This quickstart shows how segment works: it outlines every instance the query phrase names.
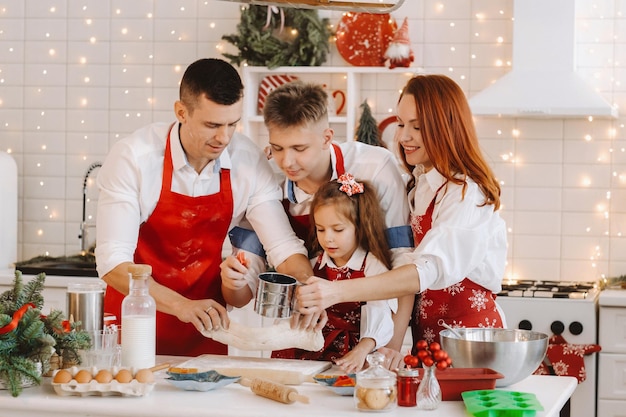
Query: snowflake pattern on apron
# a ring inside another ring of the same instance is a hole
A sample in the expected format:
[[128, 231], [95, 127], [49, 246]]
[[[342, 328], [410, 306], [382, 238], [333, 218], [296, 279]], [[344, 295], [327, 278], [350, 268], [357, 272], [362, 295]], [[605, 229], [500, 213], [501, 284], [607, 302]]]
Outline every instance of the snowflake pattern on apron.
[[[439, 332], [444, 329], [439, 323], [440, 318], [453, 327], [504, 327], [495, 303], [495, 294], [465, 277], [462, 281], [440, 290], [424, 290], [421, 294], [416, 294], [410, 324], [414, 343], [421, 339], [431, 342], [439, 342]], [[423, 215], [411, 214], [410, 222], [416, 246], [420, 243], [432, 226], [432, 217], [438, 194], [446, 184], [445, 182], [436, 192], [426, 211]], [[416, 349], [413, 345], [413, 354], [416, 354]]]

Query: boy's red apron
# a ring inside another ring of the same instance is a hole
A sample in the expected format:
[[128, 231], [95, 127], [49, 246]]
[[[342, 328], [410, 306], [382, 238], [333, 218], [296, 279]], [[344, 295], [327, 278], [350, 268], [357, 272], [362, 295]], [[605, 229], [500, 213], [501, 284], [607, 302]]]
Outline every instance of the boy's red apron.
[[[360, 339], [361, 307], [363, 303], [357, 302], [346, 302], [337, 304], [326, 309], [328, 316], [328, 321], [322, 330], [324, 338], [324, 346], [322, 350], [315, 352], [299, 349], [286, 349], [272, 352], [272, 358], [318, 360], [333, 361], [344, 356], [354, 348]], [[320, 254], [313, 269], [315, 276], [334, 281], [362, 278], [364, 277], [365, 257], [360, 270], [356, 271], [345, 268], [332, 268], [327, 266], [320, 268], [322, 255]]]
[[[289, 209], [290, 202], [286, 197], [283, 201], [283, 207], [284, 207], [292, 227], [297, 236], [305, 242], [305, 245], [311, 254], [311, 244], [313, 240], [311, 233], [310, 214], [300, 215], [291, 215]], [[333, 149], [336, 157], [336, 171], [338, 177], [345, 173], [344, 161], [341, 149], [338, 145], [332, 144]]]
[[[416, 354], [415, 342], [422, 339], [431, 342], [439, 342], [439, 332], [445, 328], [438, 324], [439, 319], [443, 319], [445, 323], [453, 327], [503, 327], [502, 320], [496, 308], [495, 296], [492, 292], [465, 277], [461, 282], [441, 290], [426, 290], [416, 295], [410, 324], [414, 343], [412, 354]], [[432, 228], [432, 217], [438, 193], [446, 184], [444, 183], [436, 192], [424, 215], [417, 215], [411, 214], [411, 226], [416, 247], [420, 243], [424, 236]]]
[[[190, 299], [213, 299], [225, 306], [221, 290], [220, 267], [222, 246], [232, 218], [233, 202], [230, 178], [230, 170], [220, 169], [220, 192], [212, 195], [195, 197], [182, 195], [171, 191], [173, 167], [170, 146], [169, 134], [164, 157], [164, 163], [161, 193], [155, 209], [146, 222], [140, 226], [137, 247], [134, 258], [135, 263], [144, 263], [152, 266], [154, 280]], [[206, 353], [227, 354], [227, 346], [205, 337], [190, 323], [183, 323], [174, 316], [157, 311], [156, 346], [156, 354], [194, 356]], [[105, 311], [121, 318], [121, 302], [125, 296], [108, 286], [105, 298]]]

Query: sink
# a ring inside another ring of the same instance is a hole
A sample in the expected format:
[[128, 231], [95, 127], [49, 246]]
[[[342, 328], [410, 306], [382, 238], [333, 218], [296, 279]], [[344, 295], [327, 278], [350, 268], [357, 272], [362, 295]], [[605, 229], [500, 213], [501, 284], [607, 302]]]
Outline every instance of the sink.
[[95, 262], [95, 256], [89, 255], [78, 255], [70, 257], [62, 257], [56, 258], [44, 256], [37, 257], [27, 261], [17, 262], [15, 268], [25, 274], [29, 274], [36, 275], [43, 272], [47, 275], [68, 276], [98, 277]]

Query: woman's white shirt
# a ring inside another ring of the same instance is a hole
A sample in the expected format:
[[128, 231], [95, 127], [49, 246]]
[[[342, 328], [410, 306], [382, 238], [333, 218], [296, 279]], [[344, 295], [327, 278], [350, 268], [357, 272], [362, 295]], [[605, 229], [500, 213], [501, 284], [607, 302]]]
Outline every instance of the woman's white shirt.
[[[425, 235], [421, 243], [410, 253], [405, 255], [411, 263], [415, 264], [419, 274], [421, 290], [430, 289], [436, 290], [448, 287], [461, 281], [466, 277], [495, 293], [500, 292], [505, 269], [507, 250], [506, 224], [492, 205], [482, 205], [485, 199], [484, 195], [473, 179], [467, 178], [464, 199], [462, 195], [462, 185], [449, 182], [438, 193], [432, 217], [432, 227]], [[440, 187], [445, 183], [445, 178], [433, 168], [425, 174], [416, 169], [416, 185], [408, 194], [411, 213], [418, 215], [423, 215]]]

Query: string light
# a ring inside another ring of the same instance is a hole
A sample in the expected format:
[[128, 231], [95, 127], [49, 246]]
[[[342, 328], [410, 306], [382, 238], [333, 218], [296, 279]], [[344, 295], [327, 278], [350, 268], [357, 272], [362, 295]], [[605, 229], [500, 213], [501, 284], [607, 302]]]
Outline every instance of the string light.
[[[156, 1], [128, 2], [107, 12], [111, 16], [102, 16], [96, 0], [82, 0], [80, 23], [63, 39], [54, 24], [41, 30], [40, 39], [50, 43], [38, 57], [30, 75], [34, 80], [30, 85], [9, 71], [26, 49], [26, 40], [4, 40], [0, 98], [0, 126], [2, 137], [24, 137], [24, 141], [0, 139], [3, 150], [21, 159], [28, 151], [24, 148], [34, 135], [43, 142], [36, 152], [27, 155], [39, 166], [49, 158], [59, 157], [59, 137], [65, 135], [63, 145], [71, 149], [70, 134], [80, 133], [80, 150], [73, 156], [69, 149], [63, 156], [70, 168], [72, 157], [84, 167], [93, 159], [91, 149], [107, 152], [100, 143], [102, 136], [92, 132], [103, 133], [111, 144], [142, 124], [164, 119], [171, 112], [170, 105], [177, 95], [165, 96], [162, 89], [174, 89], [188, 62], [177, 62], [180, 56], [167, 50], [175, 41], [175, 52], [187, 48], [218, 57], [228, 48], [215, 31], [232, 32], [224, 24], [232, 24], [232, 19], [219, 19], [213, 12], [216, 1], [199, 0], [195, 11], [194, 2], [169, 6], [170, 15], [157, 14]], [[471, 94], [495, 81], [510, 67], [511, 9], [496, 3], [476, 9], [465, 19], [459, 18], [456, 5], [450, 0], [438, 0], [411, 16], [414, 5], [403, 6], [392, 17], [408, 15], [417, 32], [427, 37], [414, 39], [416, 58], [412, 71], [423, 65], [427, 72], [444, 72], [461, 83]], [[596, 191], [605, 184], [594, 169], [599, 164], [618, 188], [626, 186], [626, 168], [622, 163], [626, 150], [620, 143], [626, 136], [625, 125], [620, 122], [609, 123], [589, 116], [578, 127], [562, 120], [530, 123], [503, 118], [487, 120], [477, 119], [482, 140], [492, 140], [499, 144], [490, 150], [495, 168], [505, 196], [513, 195], [527, 166], [522, 166], [535, 156], [528, 155], [531, 140], [541, 145], [541, 139], [532, 136], [562, 128], [563, 159], [575, 157], [575, 161], [555, 161], [580, 181], [571, 190]], [[611, 92], [619, 92], [622, 84], [619, 53], [601, 56], [606, 41], [591, 33], [599, 25], [589, 25], [597, 12], [592, 9], [589, 16], [576, 16], [583, 29], [577, 36], [588, 40], [583, 51], [595, 60], [587, 71], [597, 86], [606, 84]], [[602, 227], [584, 229], [585, 236], [603, 238], [612, 214], [624, 212], [620, 194], [607, 191], [593, 207], [591, 215], [603, 217]], [[507, 262], [507, 277], [514, 279], [531, 278], [521, 262]], [[368, 97], [370, 105], [379, 104], [379, 113], [387, 117], [396, 111], [382, 96], [378, 97]], [[40, 8], [56, 22], [70, 11], [49, 4]], [[28, 119], [13, 119], [16, 103], [29, 99]], [[609, 254], [601, 253], [592, 244], [588, 249], [599, 270]], [[71, 223], [79, 220], [63, 216], [62, 212], [49, 215], [50, 221]], [[56, 184], [46, 179], [38, 183], [43, 195], [54, 195], [48, 189]], [[136, 20], [145, 20], [156, 32], [133, 33], [144, 30], [142, 26], [131, 25]], [[32, 211], [32, 205], [43, 203], [22, 196], [23, 211]], [[333, 34], [341, 13], [330, 14], [329, 25]], [[337, 55], [332, 42], [330, 60], [338, 65], [345, 65]], [[203, 30], [216, 40], [209, 42], [195, 37]], [[47, 109], [52, 91], [61, 92], [53, 106]], [[31, 245], [39, 242], [36, 237], [27, 236], [19, 243]], [[197, 28], [181, 26], [181, 18], [196, 22]], [[58, 247], [79, 245], [78, 240], [69, 238]], [[67, 73], [59, 77], [58, 63], [68, 65]], [[514, 212], [503, 205], [503, 217], [512, 216]], [[399, 92], [395, 85], [384, 92], [396, 96]], [[602, 29], [606, 30], [607, 16], [600, 16]], [[514, 229], [507, 223], [510, 240], [515, 238]], [[170, 41], [154, 40], [157, 29], [160, 37], [168, 37]], [[619, 47], [621, 40], [615, 34], [611, 40]], [[16, 100], [6, 91], [13, 91], [20, 90]], [[4, 20], [0, 20], [0, 34], [5, 34]], [[104, 19], [112, 34], [102, 31]], [[47, 229], [47, 224], [36, 234], [41, 238]], [[59, 110], [59, 101], [64, 99], [66, 108]], [[441, 32], [433, 39], [431, 27]], [[0, 11], [4, 17], [9, 6], [4, 6]], [[618, 107], [620, 101], [614, 97], [611, 101]], [[618, 230], [608, 237], [621, 236]], [[580, 146], [574, 156], [573, 146]], [[504, 176], [500, 169], [512, 174]]]

